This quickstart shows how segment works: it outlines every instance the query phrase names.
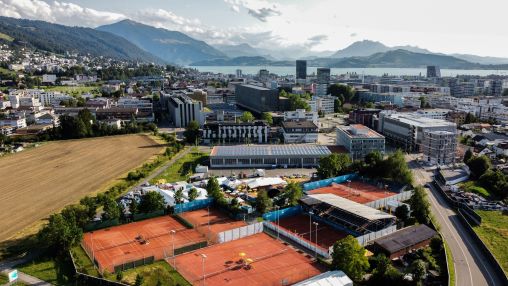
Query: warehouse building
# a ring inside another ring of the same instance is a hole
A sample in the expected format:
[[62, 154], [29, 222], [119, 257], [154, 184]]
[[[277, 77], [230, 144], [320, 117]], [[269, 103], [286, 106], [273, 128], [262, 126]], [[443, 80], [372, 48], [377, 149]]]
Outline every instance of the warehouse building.
[[236, 146], [215, 146], [212, 151], [210, 157], [210, 168], [261, 168], [280, 167], [284, 168], [293, 167], [316, 167], [319, 163], [319, 159], [332, 153], [326, 146], [316, 145], [238, 145]]

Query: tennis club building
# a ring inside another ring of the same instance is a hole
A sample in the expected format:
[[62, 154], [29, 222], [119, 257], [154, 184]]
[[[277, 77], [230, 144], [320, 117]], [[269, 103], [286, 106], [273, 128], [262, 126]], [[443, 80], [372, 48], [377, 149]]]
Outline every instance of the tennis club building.
[[210, 157], [210, 168], [266, 168], [315, 167], [319, 165], [319, 159], [332, 153], [326, 146], [316, 145], [237, 145], [235, 146], [215, 146], [212, 151]]

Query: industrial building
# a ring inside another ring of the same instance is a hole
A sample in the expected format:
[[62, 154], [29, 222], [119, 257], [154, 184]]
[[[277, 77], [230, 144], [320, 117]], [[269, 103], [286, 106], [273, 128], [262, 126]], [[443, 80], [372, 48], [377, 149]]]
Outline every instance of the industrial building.
[[286, 168], [291, 167], [316, 167], [319, 163], [319, 159], [332, 153], [326, 146], [316, 145], [238, 145], [236, 146], [215, 146], [212, 150], [210, 157], [210, 168], [259, 168], [282, 167]]
[[378, 131], [382, 133], [386, 138], [389, 141], [407, 151], [416, 151], [420, 152], [422, 147], [425, 132], [432, 131], [447, 131], [456, 134], [456, 124], [445, 120], [436, 119], [421, 117], [414, 113], [387, 113], [383, 111], [379, 115]]
[[170, 117], [172, 120], [175, 127], [185, 127], [192, 121], [197, 121], [201, 126], [204, 122], [204, 117], [202, 112], [203, 108], [203, 103], [200, 101], [196, 101], [192, 99], [183, 93], [171, 95], [164, 94], [164, 100], [167, 100], [167, 106]]
[[203, 128], [202, 137], [205, 143], [211, 143], [216, 142], [221, 143], [267, 143], [269, 135], [269, 126], [264, 122], [259, 121], [255, 122], [246, 122], [242, 123], [230, 122], [218, 122], [206, 123]]
[[237, 105], [244, 108], [259, 114], [265, 112], [271, 111], [278, 110], [279, 106], [279, 95], [277, 89], [270, 89], [263, 87], [252, 85], [236, 85], [236, 97]]
[[336, 144], [343, 146], [347, 149], [352, 160], [362, 160], [368, 154], [372, 152], [377, 151], [384, 153], [385, 149], [385, 137], [363, 125], [358, 124], [347, 126], [337, 126], [336, 137]]

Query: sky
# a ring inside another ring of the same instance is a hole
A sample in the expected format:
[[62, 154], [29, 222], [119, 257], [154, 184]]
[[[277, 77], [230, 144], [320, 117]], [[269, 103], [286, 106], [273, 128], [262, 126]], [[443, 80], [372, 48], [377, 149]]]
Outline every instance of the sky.
[[389, 46], [410, 45], [428, 49], [432, 52], [473, 54], [483, 56], [508, 57], [508, 26], [505, 21], [508, 8], [508, 0], [484, 0], [472, 3], [462, 0], [428, 0], [424, 1], [406, 0], [364, 0], [360, 1], [324, 0], [135, 0], [0, 0], [0, 15], [19, 18], [36, 19], [67, 25], [93, 27], [116, 22], [128, 18], [145, 24], [182, 32], [211, 44], [233, 44], [248, 43], [257, 48], [322, 51], [337, 51], [356, 41], [365, 40], [379, 41]]

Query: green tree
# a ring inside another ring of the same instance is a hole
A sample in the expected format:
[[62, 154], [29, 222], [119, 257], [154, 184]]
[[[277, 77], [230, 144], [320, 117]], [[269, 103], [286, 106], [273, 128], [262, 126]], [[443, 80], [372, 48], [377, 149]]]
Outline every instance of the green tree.
[[87, 211], [87, 216], [89, 220], [92, 220], [96, 215], [96, 213], [98, 205], [97, 200], [96, 198], [92, 198], [88, 196], [86, 196], [80, 200], [80, 204], [86, 207]]
[[432, 238], [430, 242], [430, 248], [431, 248], [433, 253], [438, 254], [443, 250], [443, 243], [442, 239], [438, 236], [436, 236]]
[[273, 118], [271, 113], [269, 112], [266, 112], [262, 113], [262, 120], [266, 121], [269, 125], [272, 125], [273, 123]]
[[132, 199], [129, 205], [129, 210], [131, 214], [137, 214], [139, 211], [139, 203], [134, 199]]
[[391, 261], [386, 255], [381, 253], [382, 254], [379, 254], [375, 257], [377, 265], [376, 266], [374, 273], [377, 275], [381, 276], [385, 276], [388, 271], [391, 267]]
[[328, 87], [327, 93], [339, 98], [340, 99], [342, 103], [350, 103], [354, 101], [355, 99], [355, 92], [354, 88], [347, 85], [341, 84], [333, 84]]
[[492, 194], [500, 199], [504, 199], [508, 197], [508, 177], [501, 171], [497, 169], [488, 169], [479, 179], [480, 184]]
[[484, 155], [480, 156], [477, 156], [473, 157], [469, 160], [467, 164], [471, 172], [471, 178], [474, 180], [478, 179], [488, 170], [492, 167], [490, 159]]
[[334, 112], [337, 113], [341, 111], [342, 104], [341, 100], [337, 98], [337, 99], [334, 100]]
[[117, 281], [121, 281], [123, 278], [123, 272], [119, 270], [118, 272], [117, 270], [116, 277]]
[[83, 228], [90, 220], [88, 214], [88, 210], [86, 206], [80, 205], [68, 205], [61, 211], [61, 215], [63, 216], [66, 221], [74, 221], [74, 222], [78, 227]]
[[394, 213], [397, 218], [403, 222], [406, 222], [409, 218], [409, 210], [407, 206], [408, 205], [402, 204], [396, 208], [395, 213]]
[[479, 122], [479, 119], [474, 116], [475, 115], [471, 113], [467, 113], [465, 119], [464, 123], [467, 124]]
[[195, 188], [191, 188], [189, 191], [188, 195], [189, 199], [189, 201], [194, 201], [199, 195], [198, 190]]
[[65, 253], [73, 246], [77, 245], [81, 240], [83, 234], [81, 228], [77, 226], [73, 220], [67, 220], [60, 214], [53, 214], [49, 216], [48, 224], [44, 226], [38, 234], [38, 238], [42, 245], [46, 246], [46, 247], [59, 253]]
[[469, 160], [473, 157], [473, 154], [471, 150], [469, 148], [465, 153], [464, 155], [463, 162], [467, 164]]
[[410, 269], [411, 267], [411, 272], [413, 275], [414, 281], [419, 285], [420, 285], [425, 276], [427, 271], [427, 267], [425, 262], [423, 260], [419, 259], [416, 260], [412, 262]]
[[[142, 197], [139, 206], [139, 211], [142, 213], [149, 213], [161, 210], [163, 210], [165, 206], [165, 202], [164, 198], [160, 193], [150, 191], [152, 192], [148, 192], [143, 196]], [[175, 196], [176, 198], [176, 194], [175, 192]]]
[[179, 189], [175, 191], [174, 197], [175, 201], [176, 204], [180, 204], [183, 203], [183, 191], [180, 187]]
[[142, 285], [144, 282], [144, 277], [139, 274], [136, 275], [136, 276], [134, 285], [137, 286], [142, 286]]
[[199, 123], [196, 121], [191, 121], [186, 128], [184, 132], [185, 141], [189, 144], [197, 144], [197, 141], [199, 137]]
[[422, 186], [417, 186], [414, 190], [409, 202], [412, 214], [420, 224], [428, 224], [430, 221], [430, 204], [428, 200], [427, 194]]
[[255, 120], [255, 118], [251, 112], [247, 111], [246, 111], [244, 112], [243, 112], [239, 119], [242, 122], [251, 122]]
[[365, 105], [366, 108], [374, 108], [375, 107], [374, 103], [370, 102], [367, 102]]
[[106, 196], [104, 201], [103, 204], [103, 210], [104, 212], [102, 216], [104, 220], [111, 220], [120, 218], [120, 210], [116, 201], [110, 197]]
[[295, 94], [288, 94], [287, 97], [289, 100], [289, 106], [290, 110], [303, 109], [304, 109], [308, 111], [310, 110], [310, 107], [307, 101], [299, 95]]
[[317, 168], [317, 172], [320, 177], [323, 178], [335, 177], [342, 174], [347, 170], [351, 163], [351, 160], [347, 154], [340, 154], [334, 153], [322, 158], [319, 161], [319, 167]]
[[357, 281], [361, 281], [363, 276], [370, 267], [368, 259], [365, 255], [365, 250], [358, 242], [353, 236], [349, 235], [347, 237], [338, 241], [333, 245], [332, 264], [332, 268], [337, 270], [341, 270], [345, 272], [352, 280]]
[[269, 210], [272, 206], [272, 201], [268, 196], [266, 191], [261, 191], [259, 192], [258, 192], [256, 200], [256, 207], [259, 213], [263, 214]]
[[386, 173], [386, 177], [393, 181], [398, 182], [403, 184], [407, 184], [412, 185], [413, 181], [414, 181], [412, 172], [409, 168], [405, 160], [403, 152], [401, 150], [397, 150], [396, 152], [389, 155], [387, 159], [384, 163], [383, 167]]
[[213, 177], [208, 180], [206, 188], [208, 196], [209, 197], [216, 198], [221, 191], [221, 190], [220, 186], [216, 177]]
[[298, 205], [298, 201], [303, 195], [303, 191], [301, 185], [297, 183], [293, 182], [292, 182], [287, 185], [285, 189], [285, 193], [288, 203], [288, 205], [293, 206], [294, 206]]

